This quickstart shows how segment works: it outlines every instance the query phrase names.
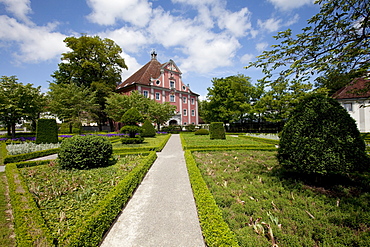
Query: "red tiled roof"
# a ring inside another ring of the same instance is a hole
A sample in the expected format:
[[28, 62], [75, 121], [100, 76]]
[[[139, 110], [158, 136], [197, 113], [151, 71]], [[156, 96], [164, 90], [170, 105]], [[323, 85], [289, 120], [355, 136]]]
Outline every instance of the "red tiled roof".
[[160, 74], [160, 71], [162, 64], [155, 59], [151, 59], [151, 60], [136, 72], [123, 82], [122, 83], [118, 85], [116, 89], [119, 89], [125, 87], [134, 83], [146, 84], [149, 85], [151, 81], [151, 78], [159, 78]]
[[370, 81], [369, 79], [359, 78], [355, 78], [351, 83], [337, 91], [338, 92], [334, 93], [332, 97], [335, 99], [341, 99], [360, 98], [365, 98], [370, 97], [370, 91], [369, 89], [370, 85]]

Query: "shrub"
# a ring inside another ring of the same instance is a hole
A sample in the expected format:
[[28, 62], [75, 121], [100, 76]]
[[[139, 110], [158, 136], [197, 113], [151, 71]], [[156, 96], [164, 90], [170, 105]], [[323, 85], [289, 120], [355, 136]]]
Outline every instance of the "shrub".
[[346, 111], [336, 100], [320, 95], [310, 95], [302, 100], [296, 108], [286, 123], [281, 134], [280, 143], [280, 147], [278, 150], [278, 158], [279, 162], [286, 170], [306, 174], [320, 175], [337, 174], [355, 171], [361, 171], [369, 168], [369, 159], [365, 152], [365, 144], [361, 137], [355, 122]]
[[210, 124], [209, 131], [210, 135], [210, 139], [226, 139], [225, 130], [222, 122], [213, 122]]
[[121, 138], [121, 140], [122, 144], [138, 144], [143, 143], [144, 139], [144, 138], [140, 136], [136, 136], [138, 137], [132, 138], [125, 137]]
[[140, 133], [142, 132], [142, 128], [138, 126], [138, 122], [139, 123], [143, 121], [143, 117], [140, 113], [136, 108], [132, 108], [128, 110], [127, 110], [123, 116], [122, 117], [121, 122], [126, 125], [125, 126], [121, 128], [121, 132], [124, 133], [128, 133], [130, 138], [135, 138], [136, 133]]
[[187, 131], [191, 131], [191, 132], [195, 131], [196, 126], [193, 124], [188, 124], [190, 125], [186, 125], [185, 128]]
[[154, 137], [156, 135], [156, 131], [154, 127], [150, 121], [149, 120], [145, 120], [142, 126], [142, 132], [141, 136], [144, 137]]
[[37, 121], [36, 134], [36, 144], [45, 143], [57, 143], [58, 141], [58, 131], [57, 124], [55, 119], [40, 119]]
[[194, 132], [196, 133], [193, 134], [198, 135], [209, 135], [209, 131], [206, 129], [200, 129]]
[[75, 136], [67, 139], [64, 139], [61, 145], [59, 154], [58, 155], [58, 162], [61, 168], [66, 169], [86, 169], [105, 166], [108, 165], [113, 151], [111, 142], [107, 138], [99, 136]]

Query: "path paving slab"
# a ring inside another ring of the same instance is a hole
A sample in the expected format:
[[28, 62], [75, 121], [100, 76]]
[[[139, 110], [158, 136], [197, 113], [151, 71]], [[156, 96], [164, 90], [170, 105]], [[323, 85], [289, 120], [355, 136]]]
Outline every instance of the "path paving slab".
[[193, 196], [191, 187], [188, 176], [186, 165], [179, 135], [172, 135], [162, 152], [157, 153], [158, 157], [129, 202], [115, 222], [103, 241], [100, 247], [144, 247], [148, 246], [177, 247], [200, 247], [205, 246], [200, 227], [195, 202]]

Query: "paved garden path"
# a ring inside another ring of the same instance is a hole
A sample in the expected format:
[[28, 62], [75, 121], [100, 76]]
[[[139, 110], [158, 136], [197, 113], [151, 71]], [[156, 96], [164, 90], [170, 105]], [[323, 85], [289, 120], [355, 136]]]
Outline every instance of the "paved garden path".
[[157, 153], [158, 157], [131, 199], [106, 236], [100, 247], [144, 247], [148, 246], [163, 247], [200, 247], [205, 246], [198, 219], [197, 212], [189, 180], [179, 135], [172, 135], [162, 152]]

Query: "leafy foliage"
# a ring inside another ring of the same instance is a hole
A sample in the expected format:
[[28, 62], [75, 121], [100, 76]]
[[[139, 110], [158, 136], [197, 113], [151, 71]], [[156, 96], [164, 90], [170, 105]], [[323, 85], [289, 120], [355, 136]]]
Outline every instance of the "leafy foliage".
[[[273, 84], [291, 78], [294, 83], [307, 83], [312, 76], [323, 86], [328, 85], [332, 90], [339, 89], [342, 85], [336, 83], [345, 81], [349, 83], [351, 79], [363, 74], [369, 70], [370, 66], [369, 54], [370, 50], [368, 43], [370, 38], [369, 27], [370, 5], [369, 1], [355, 0], [319, 0], [314, 3], [320, 5], [320, 12], [312, 17], [308, 21], [308, 26], [302, 29], [302, 33], [294, 35], [290, 29], [279, 33], [273, 37], [281, 43], [272, 46], [273, 50], [265, 51], [259, 56], [257, 61], [251, 62], [247, 68], [252, 67], [262, 68], [263, 73], [266, 75], [262, 81], [267, 82], [272, 80]], [[275, 74], [279, 74], [277, 78], [273, 78]]]
[[8, 130], [8, 134], [15, 138], [15, 125], [21, 122], [19, 120], [30, 120], [35, 122], [38, 117], [39, 113], [43, 111], [43, 108], [45, 104], [44, 96], [40, 92], [41, 87], [34, 88], [32, 84], [28, 84], [24, 85], [18, 82], [18, 79], [14, 76], [8, 77], [3, 75], [0, 79], [0, 122], [4, 123]]
[[111, 142], [106, 138], [99, 136], [75, 136], [70, 138], [64, 139], [61, 145], [60, 150], [58, 156], [58, 163], [62, 169], [87, 169], [106, 166], [109, 164], [113, 151]]
[[212, 88], [208, 88], [207, 100], [200, 103], [200, 116], [207, 122], [222, 122], [227, 123], [237, 121], [243, 121], [248, 113], [250, 113], [252, 107], [251, 102], [255, 96], [255, 89], [250, 82], [250, 78], [243, 75], [238, 75], [234, 76], [230, 76], [225, 78], [214, 78], [212, 81], [213, 85]]
[[58, 70], [53, 73], [52, 76], [55, 80], [56, 84], [74, 84], [82, 88], [88, 88], [95, 93], [96, 99], [95, 103], [99, 105], [99, 109], [97, 110], [95, 116], [100, 128], [106, 119], [106, 115], [104, 111], [106, 102], [106, 97], [115, 90], [116, 84], [121, 81], [121, 75], [122, 69], [127, 69], [124, 59], [120, 55], [122, 50], [114, 41], [107, 38], [103, 39], [97, 36], [91, 37], [85, 35], [78, 38], [74, 37], [67, 37], [64, 41], [66, 45], [71, 51], [62, 54], [62, 62], [58, 64]]
[[122, 127], [121, 130], [122, 133], [127, 133], [129, 134], [129, 138], [135, 138], [135, 135], [138, 133], [142, 133], [142, 127], [138, 126], [138, 122], [139, 123], [143, 121], [143, 117], [137, 109], [133, 107], [134, 108], [129, 109], [122, 117], [121, 122], [126, 125]]
[[213, 139], [226, 139], [225, 130], [222, 122], [212, 122], [209, 127], [210, 137], [211, 141]]
[[[82, 120], [87, 121], [91, 120], [98, 107], [96, 103], [96, 99], [95, 94], [91, 89], [84, 86], [79, 86], [73, 83], [69, 84], [60, 84], [50, 83], [49, 88], [48, 97], [48, 106], [51, 113], [56, 115], [61, 120], [68, 125], [68, 133], [73, 133], [73, 129], [74, 125], [80, 124]], [[63, 128], [63, 133], [67, 133], [66, 132]]]
[[365, 152], [365, 144], [359, 133], [355, 122], [346, 111], [338, 102], [333, 99], [319, 95], [311, 95], [303, 100], [296, 109], [286, 123], [282, 132], [280, 140], [280, 147], [278, 150], [278, 159], [281, 165], [288, 170], [294, 171], [304, 174], [316, 174], [321, 175], [346, 173], [348, 172], [369, 170], [370, 165], [370, 161]]
[[150, 121], [149, 120], [145, 120], [142, 126], [143, 132], [141, 134], [142, 137], [154, 137], [156, 135], [156, 131], [154, 127]]
[[47, 143], [58, 143], [58, 129], [57, 124], [55, 119], [38, 119], [37, 123], [36, 132], [36, 144]]

